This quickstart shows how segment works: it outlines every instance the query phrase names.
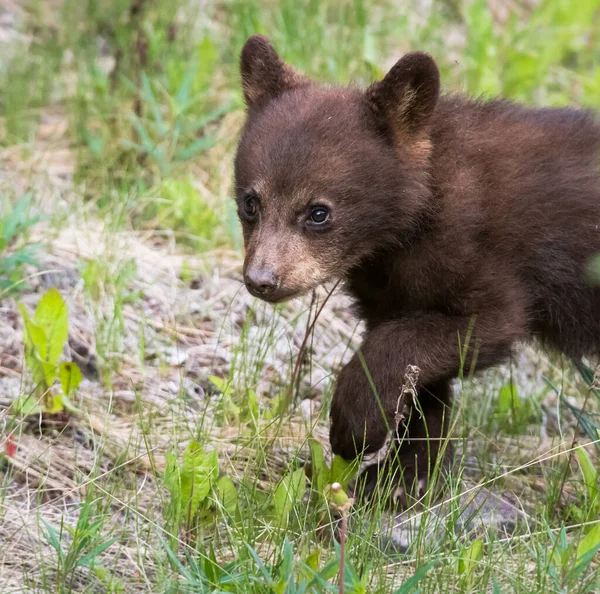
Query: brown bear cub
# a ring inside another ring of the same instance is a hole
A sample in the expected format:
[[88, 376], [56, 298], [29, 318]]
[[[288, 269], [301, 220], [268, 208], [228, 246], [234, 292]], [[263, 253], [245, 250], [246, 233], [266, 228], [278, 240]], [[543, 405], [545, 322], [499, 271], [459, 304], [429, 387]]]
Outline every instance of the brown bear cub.
[[389, 431], [397, 426], [395, 415], [408, 365], [418, 367], [418, 411], [413, 411], [397, 429], [404, 439], [395, 447], [406, 485], [416, 479], [422, 488], [447, 426], [452, 381], [463, 370], [484, 369], [507, 359], [515, 343], [536, 338], [571, 357], [600, 354], [600, 289], [589, 283], [586, 271], [589, 261], [600, 252], [600, 122], [592, 113], [574, 109], [532, 109], [504, 101], [478, 101], [459, 96], [440, 96], [440, 74], [432, 57], [416, 51], [401, 58], [383, 79], [365, 90], [324, 86], [311, 81], [283, 62], [265, 37], [252, 36], [241, 52], [241, 78], [248, 113], [235, 160], [235, 188], [246, 248], [244, 279], [250, 293], [273, 304], [307, 292], [324, 282], [341, 279], [367, 329], [361, 347], [339, 375], [332, 404], [330, 437], [333, 451], [349, 459], [382, 448]]

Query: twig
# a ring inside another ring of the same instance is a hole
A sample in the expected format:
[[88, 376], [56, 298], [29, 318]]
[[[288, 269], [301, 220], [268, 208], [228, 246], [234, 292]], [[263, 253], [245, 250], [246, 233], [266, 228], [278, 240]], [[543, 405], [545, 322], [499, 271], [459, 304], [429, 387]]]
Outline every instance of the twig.
[[345, 555], [347, 528], [347, 520], [349, 512], [354, 503], [354, 499], [347, 496], [340, 483], [333, 483], [331, 486], [331, 492], [334, 505], [332, 506], [341, 514], [340, 547], [339, 578], [339, 594], [344, 594], [345, 578]]
[[341, 521], [340, 548], [340, 556], [339, 579], [339, 594], [344, 594], [345, 570], [345, 546], [346, 542], [347, 522], [347, 509], [344, 505], [341, 509], [342, 516]]
[[329, 299], [341, 281], [339, 279], [326, 296], [310, 324], [306, 330], [301, 344], [293, 371], [287, 398], [285, 404], [284, 411], [289, 405], [293, 396], [294, 387], [298, 376], [302, 360], [308, 339], [320, 315]]

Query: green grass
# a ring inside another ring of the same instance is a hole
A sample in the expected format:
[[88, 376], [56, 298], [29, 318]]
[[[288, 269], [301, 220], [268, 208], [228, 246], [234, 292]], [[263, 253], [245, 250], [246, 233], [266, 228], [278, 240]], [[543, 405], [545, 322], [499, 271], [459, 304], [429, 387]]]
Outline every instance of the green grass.
[[[542, 0], [534, 10], [515, 2], [513, 15], [489, 10], [486, 2], [396, 2], [259, 0], [173, 3], [166, 0], [66, 0], [54, 3], [31, 0], [16, 13], [14, 29], [0, 52], [0, 577], [1, 592], [235, 592], [262, 593], [339, 592], [339, 515], [325, 486], [333, 478], [311, 437], [326, 445], [328, 407], [336, 369], [358, 336], [342, 302], [332, 299], [314, 327], [310, 325], [324, 298], [276, 307], [252, 301], [230, 275], [240, 270], [241, 238], [232, 199], [232, 158], [243, 115], [237, 68], [239, 50], [250, 33], [267, 34], [284, 58], [323, 82], [369, 84], [407, 50], [429, 51], [440, 64], [445, 90], [511, 98], [534, 105], [597, 105], [600, 94], [600, 1]], [[405, 551], [390, 546], [383, 506], [357, 503], [350, 513], [346, 545], [345, 592], [444, 592], [579, 593], [600, 591], [597, 546], [600, 541], [597, 440], [599, 400], [590, 369], [580, 370], [586, 381], [560, 358], [545, 358], [527, 350], [526, 361], [460, 384], [453, 433], [458, 459], [446, 481], [449, 503], [426, 499]], [[55, 284], [69, 306], [69, 346], [53, 351], [53, 370], [72, 357], [86, 377], [60, 412], [46, 405], [61, 392], [57, 378], [40, 387], [39, 355], [29, 349], [26, 366], [17, 299], [31, 316], [42, 295]], [[480, 526], [483, 488], [512, 495], [530, 519], [507, 534]], [[306, 336], [306, 353], [298, 365], [299, 347]], [[313, 392], [323, 406], [311, 409]], [[469, 514], [471, 534], [462, 527]]]

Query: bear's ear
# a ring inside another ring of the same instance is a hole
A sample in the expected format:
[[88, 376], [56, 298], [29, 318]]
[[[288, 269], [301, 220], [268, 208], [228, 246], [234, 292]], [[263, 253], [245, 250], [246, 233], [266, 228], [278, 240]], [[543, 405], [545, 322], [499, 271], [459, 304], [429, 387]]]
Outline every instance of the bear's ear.
[[254, 35], [247, 40], [241, 52], [240, 61], [240, 68], [244, 98], [248, 108], [264, 103], [290, 89], [308, 83], [308, 80], [298, 73], [281, 59], [266, 37], [259, 35]]
[[437, 102], [440, 91], [440, 77], [438, 68], [432, 57], [422, 52], [408, 53], [396, 63], [382, 80], [371, 85], [365, 92], [365, 97], [380, 126], [391, 131], [395, 140], [410, 143], [422, 137], [422, 133], [426, 129]]

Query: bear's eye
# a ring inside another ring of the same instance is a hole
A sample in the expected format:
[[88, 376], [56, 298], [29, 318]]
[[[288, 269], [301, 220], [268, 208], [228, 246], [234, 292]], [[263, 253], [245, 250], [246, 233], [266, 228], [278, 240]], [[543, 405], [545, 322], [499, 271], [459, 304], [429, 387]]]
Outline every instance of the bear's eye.
[[249, 194], [244, 200], [243, 207], [244, 213], [248, 219], [254, 219], [258, 212], [258, 207], [259, 205], [257, 197], [253, 194]]
[[315, 206], [311, 211], [307, 221], [308, 224], [313, 225], [321, 225], [329, 221], [330, 215], [329, 209], [323, 206]]

